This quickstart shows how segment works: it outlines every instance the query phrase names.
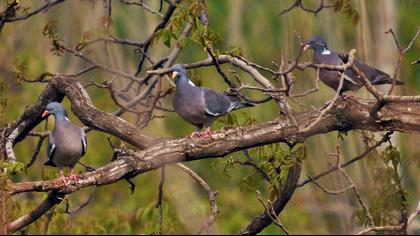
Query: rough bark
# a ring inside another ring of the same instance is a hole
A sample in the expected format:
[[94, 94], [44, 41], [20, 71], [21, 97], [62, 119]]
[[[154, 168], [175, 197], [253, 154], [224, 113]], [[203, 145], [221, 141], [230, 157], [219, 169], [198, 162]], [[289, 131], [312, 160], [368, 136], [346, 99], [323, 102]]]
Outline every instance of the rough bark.
[[[283, 142], [290, 144], [305, 141], [308, 137], [333, 131], [346, 131], [356, 129], [362, 129], [374, 131], [387, 131], [391, 130], [420, 133], [420, 103], [389, 103], [384, 105], [381, 110], [372, 114], [377, 108], [376, 103], [368, 104], [363, 104], [350, 100], [339, 100], [327, 114], [313, 127], [302, 132], [286, 117], [254, 125], [240, 126], [225, 130], [220, 130], [213, 135], [213, 139], [192, 139], [186, 138], [161, 140], [152, 142], [153, 138], [145, 135], [139, 130], [122, 119], [102, 112], [91, 106], [90, 102], [86, 97], [81, 86], [76, 80], [61, 77], [53, 80], [49, 85], [66, 94], [72, 103], [72, 110], [80, 119], [85, 124], [115, 135], [125, 141], [136, 144], [141, 147], [148, 145], [143, 151], [123, 153], [118, 156], [117, 160], [93, 172], [82, 174], [77, 185], [63, 189], [61, 185], [55, 181], [41, 181], [29, 183], [18, 183], [9, 185], [9, 194], [13, 195], [24, 191], [39, 191], [60, 190], [66, 193], [73, 192], [81, 188], [93, 185], [111, 184], [125, 177], [130, 177], [161, 167], [166, 164], [223, 156], [236, 151], [272, 143]], [[300, 126], [305, 127], [314, 122], [319, 116], [320, 111], [313, 111], [293, 115]], [[34, 110], [31, 114], [41, 114], [43, 107], [37, 105], [38, 111]]]
[[[331, 109], [322, 116], [320, 121], [308, 129], [303, 129], [299, 127], [307, 127], [319, 119], [321, 111], [315, 111], [293, 114], [293, 118], [297, 121], [298, 127], [292, 122], [289, 117], [280, 117], [274, 120], [253, 125], [241, 126], [215, 132], [212, 139], [201, 138], [197, 139], [184, 138], [176, 139], [158, 139], [146, 135], [139, 129], [120, 118], [100, 111], [93, 106], [88, 95], [77, 80], [64, 77], [56, 77], [49, 83], [36, 104], [27, 108], [20, 119], [15, 123], [7, 127], [2, 134], [2, 140], [7, 140], [11, 133], [18, 132], [14, 144], [23, 139], [30, 130], [42, 121], [40, 115], [48, 102], [62, 100], [65, 94], [71, 102], [73, 111], [85, 125], [114, 135], [123, 140], [143, 149], [144, 150], [122, 152], [118, 154], [116, 160], [92, 172], [81, 174], [79, 183], [64, 187], [60, 181], [45, 181], [10, 183], [7, 188], [9, 195], [15, 195], [23, 192], [34, 191], [45, 192], [50, 191], [62, 195], [74, 192], [82, 188], [94, 185], [99, 186], [108, 184], [152, 170], [159, 168], [167, 164], [217, 157], [221, 157], [236, 151], [272, 143], [281, 142], [291, 144], [304, 141], [309, 137], [334, 131], [347, 131], [355, 129], [362, 129], [374, 131], [387, 131], [391, 130], [420, 133], [420, 104], [416, 102], [396, 103], [385, 103], [378, 112], [377, 103], [362, 104], [352, 100], [338, 99]], [[299, 174], [296, 169], [295, 174], [289, 175], [290, 186], [283, 191], [279, 201], [274, 204], [276, 212], [281, 212], [293, 193], [295, 181]], [[257, 233], [269, 222], [265, 215], [261, 215], [242, 233]], [[15, 225], [26, 221], [18, 219], [8, 224], [8, 229], [18, 229]], [[33, 212], [41, 212], [49, 207], [48, 198], [41, 206], [48, 206], [40, 210], [36, 208]], [[4, 141], [0, 147], [4, 150]], [[16, 232], [11, 230], [7, 232]]]
[[[301, 163], [297, 162], [295, 165], [289, 168], [289, 172], [281, 193], [279, 195], [272, 205], [274, 210], [277, 215], [282, 211], [287, 204], [291, 198], [297, 186], [301, 171]], [[259, 216], [254, 219], [246, 228], [238, 234], [250, 235], [254, 235], [260, 232], [265, 228], [273, 222], [266, 211]]]

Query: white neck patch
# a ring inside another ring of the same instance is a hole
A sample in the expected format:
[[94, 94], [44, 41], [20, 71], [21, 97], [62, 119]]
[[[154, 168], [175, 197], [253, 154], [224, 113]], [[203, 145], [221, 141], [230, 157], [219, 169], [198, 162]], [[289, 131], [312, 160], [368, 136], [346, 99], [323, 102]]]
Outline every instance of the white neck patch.
[[195, 87], [196, 86], [192, 81], [188, 79], [188, 83], [193, 86]]
[[327, 49], [323, 49], [325, 50], [321, 53], [324, 55], [330, 55], [331, 53], [332, 52]]
[[66, 119], [69, 123], [70, 121], [68, 117], [67, 117], [65, 117], [65, 121]]

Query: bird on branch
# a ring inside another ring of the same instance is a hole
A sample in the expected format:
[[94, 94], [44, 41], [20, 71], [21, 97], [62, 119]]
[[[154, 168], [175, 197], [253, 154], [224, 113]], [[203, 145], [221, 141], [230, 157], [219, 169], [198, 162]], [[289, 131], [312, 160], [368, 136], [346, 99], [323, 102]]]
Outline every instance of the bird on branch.
[[[52, 102], [47, 105], [42, 117], [46, 117], [52, 114], [55, 119], [55, 123], [53, 131], [49, 135], [49, 140], [47, 148], [48, 161], [44, 164], [46, 165], [60, 168], [60, 176], [59, 180], [63, 182], [65, 186], [69, 184], [72, 179], [75, 184], [78, 180], [78, 178], [74, 171], [74, 167], [82, 156], [86, 153], [87, 145], [87, 139], [84, 130], [72, 124], [68, 118], [65, 110], [59, 102]], [[71, 171], [70, 180], [68, 183], [63, 171], [63, 167], [69, 167]]]
[[[196, 86], [187, 76], [187, 72], [183, 66], [179, 64], [177, 64], [172, 67], [173, 75], [174, 80], [175, 78], [176, 90], [173, 101], [173, 105], [175, 112], [188, 122], [196, 126], [197, 130], [190, 135], [190, 139], [197, 136], [212, 137], [210, 127], [216, 119], [234, 110], [246, 107], [253, 107], [253, 104], [241, 101], [237, 96], [227, 96], [206, 88]], [[206, 128], [204, 132], [199, 131], [204, 128]]]
[[[316, 64], [333, 65], [341, 65], [345, 64], [345, 57], [336, 52], [330, 51], [324, 39], [318, 36], [315, 36], [307, 42], [304, 48], [304, 52], [308, 49], [314, 49], [314, 61]], [[354, 64], [367, 78], [373, 85], [391, 84], [402, 85], [404, 82], [392, 79], [387, 73], [367, 65], [356, 59], [355, 58]], [[353, 97], [353, 93], [357, 91], [363, 86], [363, 82], [353, 70], [348, 69], [344, 71], [344, 84], [339, 94]], [[319, 72], [319, 79], [325, 84], [334, 90], [338, 89], [342, 72], [322, 68]]]

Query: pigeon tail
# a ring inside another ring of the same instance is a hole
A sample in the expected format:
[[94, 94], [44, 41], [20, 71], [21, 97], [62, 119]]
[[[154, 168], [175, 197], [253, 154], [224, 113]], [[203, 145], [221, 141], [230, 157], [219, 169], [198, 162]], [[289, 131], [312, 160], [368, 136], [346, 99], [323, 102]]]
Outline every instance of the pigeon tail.
[[395, 80], [395, 84], [397, 85], [403, 85], [404, 83], [403, 81], [397, 80], [392, 79], [389, 75], [385, 74], [383, 74], [378, 76], [371, 82], [371, 83], [375, 85], [392, 84], [393, 84]]
[[254, 107], [254, 104], [247, 102], [242, 101], [239, 97], [238, 95], [234, 94], [228, 94], [230, 95], [226, 95], [233, 103], [232, 109], [230, 110], [234, 110], [247, 107]]
[[236, 101], [235, 106], [233, 110], [244, 108], [249, 107], [253, 107], [255, 106], [251, 103], [247, 102], [237, 102]]
[[43, 164], [47, 166], [57, 167], [57, 165], [53, 163], [51, 159], [50, 159]]

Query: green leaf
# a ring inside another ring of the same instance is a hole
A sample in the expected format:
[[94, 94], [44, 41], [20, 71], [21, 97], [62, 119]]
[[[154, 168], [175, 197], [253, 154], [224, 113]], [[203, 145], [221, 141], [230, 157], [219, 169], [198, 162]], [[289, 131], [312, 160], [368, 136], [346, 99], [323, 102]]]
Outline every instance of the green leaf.
[[170, 47], [171, 37], [172, 39], [172, 33], [171, 35], [170, 31], [166, 30], [163, 30], [162, 35], [162, 39], [165, 46]]
[[12, 175], [20, 173], [25, 169], [25, 164], [20, 162], [16, 162], [12, 163], [9, 162], [5, 164], [6, 170], [7, 168], [7, 173], [8, 175]]

